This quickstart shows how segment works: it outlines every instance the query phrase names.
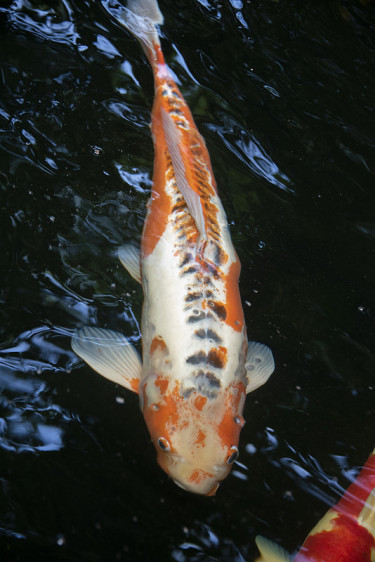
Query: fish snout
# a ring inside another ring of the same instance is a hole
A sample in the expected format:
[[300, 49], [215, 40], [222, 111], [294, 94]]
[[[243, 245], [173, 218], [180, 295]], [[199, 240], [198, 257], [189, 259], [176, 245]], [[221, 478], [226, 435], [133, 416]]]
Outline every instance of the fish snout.
[[186, 491], [202, 495], [208, 496], [212, 496], [216, 495], [216, 493], [220, 485], [220, 483], [218, 482], [214, 483], [212, 487], [208, 492], [205, 490], [209, 488], [209, 486], [205, 486], [204, 490], [199, 489], [195, 486], [191, 487], [184, 484], [173, 478], [173, 482], [179, 487]]
[[228, 474], [230, 467], [219, 467], [215, 466], [212, 468], [198, 468], [181, 458], [179, 459], [174, 458], [171, 463], [159, 462], [160, 465], [171, 478], [177, 486], [186, 491], [200, 495], [213, 496], [219, 487], [221, 482]]

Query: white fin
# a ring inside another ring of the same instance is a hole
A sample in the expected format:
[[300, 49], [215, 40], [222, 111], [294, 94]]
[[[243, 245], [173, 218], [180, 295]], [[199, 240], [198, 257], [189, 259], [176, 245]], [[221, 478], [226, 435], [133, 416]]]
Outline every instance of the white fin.
[[135, 280], [141, 283], [140, 258], [140, 251], [133, 246], [129, 244], [125, 244], [118, 249], [118, 256], [122, 264], [125, 268]]
[[279, 545], [267, 539], [262, 536], [258, 535], [255, 540], [257, 546], [260, 552], [261, 556], [256, 559], [256, 562], [291, 562], [291, 557], [288, 552]]
[[170, 154], [178, 188], [182, 195], [188, 207], [189, 211], [195, 222], [197, 228], [200, 235], [199, 242], [207, 239], [205, 227], [205, 223], [200, 196], [190, 187], [186, 177], [184, 164], [179, 147], [180, 143], [180, 136], [178, 128], [174, 122], [172, 117], [161, 107], [161, 112], [163, 128], [169, 154]]
[[77, 330], [72, 339], [71, 343], [73, 351], [101, 375], [110, 380], [137, 393], [139, 381], [142, 375], [142, 364], [139, 355], [132, 345], [128, 342], [124, 336], [114, 331], [92, 327], [85, 327]]
[[375, 537], [375, 487], [369, 495], [358, 517], [358, 522], [364, 527]]
[[249, 341], [245, 366], [247, 374], [248, 385], [245, 393], [249, 393], [263, 385], [267, 381], [274, 370], [275, 366], [273, 355], [271, 350], [265, 345], [255, 342], [250, 342]]
[[154, 45], [159, 43], [159, 37], [155, 26], [163, 24], [164, 19], [160, 11], [156, 0], [129, 0], [123, 14], [123, 19], [121, 23], [139, 40], [147, 54], [153, 53], [153, 58], [155, 58], [154, 51]]

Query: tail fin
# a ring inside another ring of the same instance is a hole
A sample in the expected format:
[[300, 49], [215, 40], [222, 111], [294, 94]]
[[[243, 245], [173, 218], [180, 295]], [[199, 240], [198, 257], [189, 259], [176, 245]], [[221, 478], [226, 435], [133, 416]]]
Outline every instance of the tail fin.
[[127, 6], [123, 14], [123, 25], [138, 39], [142, 46], [151, 63], [156, 59], [155, 47], [160, 45], [158, 33], [156, 29], [156, 25], [162, 25], [164, 20], [160, 11], [156, 0], [128, 0]]

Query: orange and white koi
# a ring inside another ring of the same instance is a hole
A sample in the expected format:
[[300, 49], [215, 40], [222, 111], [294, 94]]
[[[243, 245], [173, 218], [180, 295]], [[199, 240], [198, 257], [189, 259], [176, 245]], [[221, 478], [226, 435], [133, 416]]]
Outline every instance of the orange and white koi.
[[272, 353], [266, 346], [253, 342], [248, 344], [238, 285], [240, 263], [231, 241], [225, 213], [219, 198], [205, 142], [196, 127], [191, 113], [164, 60], [156, 27], [164, 21], [155, 0], [130, 0], [124, 12], [123, 24], [141, 43], [153, 70], [155, 89], [155, 98], [152, 111], [152, 132], [155, 151], [153, 185], [143, 230], [140, 254], [134, 247], [127, 245], [120, 248], [119, 257], [126, 269], [143, 286], [144, 300], [141, 325], [143, 364], [134, 349], [122, 335], [98, 328], [86, 327], [78, 330], [72, 341], [73, 350], [99, 373], [139, 394], [143, 415], [156, 449], [158, 462], [180, 487], [199, 494], [213, 495], [238, 455], [239, 434], [244, 422], [242, 415], [246, 394], [264, 384], [275, 368]]
[[[356, 479], [348, 488], [338, 503], [330, 509], [313, 529], [307, 537], [293, 562], [375, 562], [375, 450], [374, 450]], [[255, 539], [261, 555], [256, 562], [288, 562], [292, 559], [281, 547], [260, 536]]]

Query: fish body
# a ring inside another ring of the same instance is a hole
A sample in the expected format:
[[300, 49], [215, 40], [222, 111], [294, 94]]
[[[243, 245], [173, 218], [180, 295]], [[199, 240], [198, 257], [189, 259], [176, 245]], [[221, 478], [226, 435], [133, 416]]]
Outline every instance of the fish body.
[[[293, 560], [297, 562], [375, 562], [375, 450], [374, 450], [356, 479], [349, 487], [337, 504], [330, 509], [308, 535], [298, 553]], [[257, 537], [256, 541], [261, 554], [256, 562], [283, 562], [290, 561], [291, 557], [277, 545], [275, 545], [262, 537]]]
[[[82, 328], [73, 339], [73, 349], [101, 374], [139, 393], [144, 418], [157, 451], [158, 462], [180, 487], [199, 494], [213, 495], [238, 455], [239, 434], [244, 421], [242, 416], [246, 394], [266, 381], [274, 369], [272, 353], [267, 347], [253, 342], [248, 346], [244, 318], [238, 284], [240, 263], [232, 243], [225, 213], [219, 197], [206, 145], [197, 129], [190, 111], [165, 62], [156, 28], [163, 20], [155, 0], [135, 0], [128, 3], [123, 22], [141, 43], [153, 70], [155, 91], [151, 125], [155, 154], [153, 184], [142, 235], [140, 254], [131, 246], [123, 246], [118, 253], [125, 268], [142, 284], [144, 295], [141, 327], [143, 364], [137, 361], [134, 349], [130, 352], [124, 337], [96, 328]], [[123, 364], [116, 367], [116, 377], [108, 366], [112, 361], [111, 346], [123, 356]], [[107, 357], [106, 367], [102, 355]]]

